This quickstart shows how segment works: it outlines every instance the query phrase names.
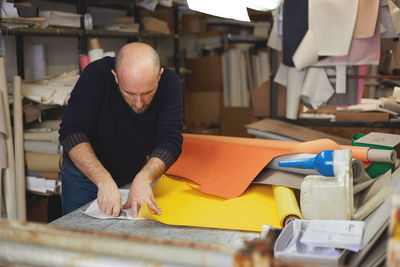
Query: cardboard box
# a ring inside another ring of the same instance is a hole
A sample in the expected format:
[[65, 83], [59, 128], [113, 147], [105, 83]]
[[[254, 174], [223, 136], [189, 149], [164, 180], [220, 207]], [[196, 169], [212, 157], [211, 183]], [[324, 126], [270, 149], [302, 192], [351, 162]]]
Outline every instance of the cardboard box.
[[180, 30], [180, 34], [192, 34], [201, 33], [206, 31], [206, 27], [205, 20], [204, 16], [196, 15], [184, 15], [180, 17], [182, 18], [181, 19], [180, 26], [181, 24]]
[[260, 87], [252, 91], [253, 111], [253, 116], [268, 117], [272, 116], [271, 115], [270, 94], [271, 94], [270, 87], [270, 82], [272, 82], [268, 80], [263, 83]]
[[145, 16], [147, 17], [143, 17], [142, 20], [143, 26], [145, 30], [154, 32], [158, 33], [167, 34], [167, 35], [171, 33], [171, 32], [166, 21], [155, 18], [150, 16]]
[[279, 85], [278, 88], [278, 95], [277, 112], [277, 116], [280, 117], [286, 117], [286, 98], [287, 90], [285, 86]]
[[174, 32], [174, 12], [172, 8], [166, 8], [164, 9], [158, 9], [153, 12], [153, 11], [142, 9], [140, 11], [140, 16], [142, 24], [144, 24], [143, 19], [143, 18], [147, 17], [151, 17], [159, 19], [166, 22], [170, 33]]
[[199, 129], [207, 129], [220, 124], [220, 120], [222, 101], [222, 92], [191, 92], [184, 94], [184, 120], [186, 128], [192, 131]]
[[369, 121], [373, 122], [382, 121], [389, 121], [390, 119], [390, 114], [383, 112], [361, 112], [343, 111], [341, 111], [336, 113], [335, 117], [336, 121]]
[[221, 135], [226, 136], [250, 137], [251, 137], [247, 132], [245, 125], [249, 124], [255, 120], [252, 114], [252, 108], [223, 108], [221, 114]]
[[213, 55], [207, 57], [191, 59], [189, 57], [186, 62], [186, 67], [192, 72], [188, 76], [187, 82], [188, 84], [188, 91], [193, 92], [209, 91], [213, 91], [222, 92], [222, 65], [221, 56], [217, 55]]
[[73, 13], [57, 11], [49, 10], [44, 10], [39, 12], [39, 16], [41, 17], [45, 17], [46, 21], [42, 23], [45, 27], [50, 26], [60, 26], [69, 27], [80, 28], [81, 24], [80, 19], [83, 15]]

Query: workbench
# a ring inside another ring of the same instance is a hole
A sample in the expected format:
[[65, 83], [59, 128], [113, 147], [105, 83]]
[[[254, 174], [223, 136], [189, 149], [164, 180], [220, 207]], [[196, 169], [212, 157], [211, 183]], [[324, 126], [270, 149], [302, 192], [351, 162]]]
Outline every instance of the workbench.
[[82, 207], [50, 223], [50, 224], [60, 226], [71, 228], [87, 230], [96, 230], [115, 233], [129, 234], [147, 237], [160, 238], [169, 240], [188, 241], [202, 244], [219, 245], [234, 249], [238, 249], [242, 247], [245, 240], [250, 240], [260, 236], [260, 232], [250, 232], [230, 230], [217, 229], [168, 225], [155, 221], [147, 220], [137, 220], [109, 219], [105, 220], [93, 218], [83, 213], [90, 204], [90, 202]]

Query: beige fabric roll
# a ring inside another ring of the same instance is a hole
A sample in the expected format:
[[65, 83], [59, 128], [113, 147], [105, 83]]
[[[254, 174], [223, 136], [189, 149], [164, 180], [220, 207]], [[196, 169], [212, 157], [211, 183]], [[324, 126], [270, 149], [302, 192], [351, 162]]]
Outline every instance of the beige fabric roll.
[[60, 128], [61, 120], [45, 120], [47, 121], [36, 122], [33, 124], [31, 128], [44, 128], [52, 130], [59, 130]]
[[45, 153], [52, 154], [56, 154], [60, 152], [59, 149], [59, 143], [57, 142], [36, 141], [25, 141], [24, 144], [24, 150], [27, 152]]
[[23, 107], [22, 103], [21, 82], [21, 77], [15, 75], [13, 85], [13, 108], [14, 130], [14, 138], [15, 160], [15, 172], [16, 188], [17, 208], [17, 212], [18, 220], [22, 221], [26, 221], [26, 211], [25, 172], [24, 156], [23, 123]]
[[62, 153], [54, 154], [37, 153], [31, 152], [26, 152], [25, 155], [26, 162], [28, 170], [32, 171], [51, 172], [59, 172], [61, 168], [62, 158]]
[[24, 135], [24, 140], [39, 141], [58, 142], [59, 135], [57, 130], [53, 130], [55, 131], [43, 131], [29, 132], [25, 132]]
[[2, 93], [0, 91], [0, 169], [8, 167], [7, 166], [7, 162], [6, 143], [6, 136], [7, 132], [6, 125], [5, 111], [4, 109]]
[[7, 157], [8, 167], [4, 171], [3, 181], [4, 181], [5, 206], [6, 208], [7, 218], [11, 220], [16, 220], [17, 218], [16, 190], [15, 187], [15, 177], [14, 154], [13, 142], [10, 117], [6, 79], [4, 59], [3, 57], [0, 57], [0, 91], [4, 97], [2, 99], [5, 113], [7, 133], [6, 138]]

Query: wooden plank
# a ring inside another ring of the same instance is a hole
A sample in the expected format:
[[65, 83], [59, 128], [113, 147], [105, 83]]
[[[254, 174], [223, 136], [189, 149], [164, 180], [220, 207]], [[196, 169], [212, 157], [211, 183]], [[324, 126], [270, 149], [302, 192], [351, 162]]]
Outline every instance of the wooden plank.
[[300, 126], [290, 123], [278, 120], [270, 119], [264, 119], [259, 121], [246, 125], [247, 128], [257, 129], [257, 130], [274, 133], [284, 136], [293, 138], [298, 140], [305, 141], [311, 141], [311, 140], [327, 138], [332, 140], [339, 144], [347, 145], [351, 145], [351, 140], [339, 137], [335, 135], [325, 133]]

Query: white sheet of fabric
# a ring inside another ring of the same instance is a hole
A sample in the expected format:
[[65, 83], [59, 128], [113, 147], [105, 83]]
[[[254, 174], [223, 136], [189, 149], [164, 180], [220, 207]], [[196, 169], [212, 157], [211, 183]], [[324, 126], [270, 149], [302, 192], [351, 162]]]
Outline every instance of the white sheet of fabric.
[[268, 38], [268, 41], [267, 46], [271, 48], [280, 51], [282, 51], [282, 37], [278, 35], [279, 15], [279, 11], [280, 9], [279, 8], [272, 11], [273, 19], [274, 20], [272, 29]]
[[400, 11], [399, 7], [398, 7], [394, 4], [392, 0], [386, 0], [388, 1], [388, 5], [391, 17], [395, 31], [398, 34], [400, 34]]
[[30, 176], [26, 176], [26, 189], [32, 191], [43, 193], [54, 193], [58, 192], [58, 186], [59, 188], [61, 182], [59, 180], [51, 179], [47, 179], [38, 177]]
[[146, 9], [154, 12], [158, 3], [158, 1], [156, 0], [142, 0], [141, 2], [140, 0], [140, 5], [141, 3], [142, 7]]
[[295, 68], [291, 67], [289, 67], [288, 74], [287, 92], [286, 107], [286, 118], [291, 119], [297, 119], [298, 112], [299, 108], [301, 92], [302, 92], [302, 88], [305, 77], [305, 71], [300, 71]]
[[44, 104], [51, 104], [64, 105], [66, 97], [70, 94], [73, 88], [79, 77], [77, 70], [75, 70], [65, 73], [51, 79], [45, 80], [37, 81], [33, 83], [26, 83], [22, 84], [22, 95], [27, 98], [33, 101]]
[[349, 50], [353, 33], [357, 15], [358, 4], [358, 0], [309, 0], [309, 28], [313, 31], [319, 52], [318, 54], [322, 56], [340, 56], [347, 55]]
[[289, 67], [281, 63], [280, 64], [274, 78], [274, 82], [280, 84], [284, 86], [287, 86], [288, 82], [288, 75]]
[[324, 68], [316, 68], [312, 67], [307, 70], [301, 94], [304, 101], [309, 104], [315, 109], [324, 104], [331, 98], [335, 91], [330, 83], [326, 72]]
[[313, 32], [309, 30], [305, 35], [296, 51], [293, 56], [292, 59], [295, 66], [298, 70], [300, 70], [304, 69], [304, 68], [312, 65], [318, 61], [318, 47]]
[[333, 56], [325, 58], [319, 61], [313, 65], [314, 67], [321, 66], [326, 66], [349, 65], [378, 65], [380, 57], [380, 44], [381, 40], [380, 35], [380, 23], [376, 25], [374, 35], [370, 38], [365, 38], [353, 39], [349, 52], [348, 56], [335, 57]]
[[22, 88], [23, 96], [33, 101], [44, 104], [51, 104], [64, 105], [65, 100], [68, 94], [70, 94], [74, 86], [65, 86], [61, 85], [57, 86], [52, 86], [48, 85], [46, 86], [42, 85], [24, 84], [23, 83]]
[[358, 4], [358, 0], [309, 0], [309, 15], [309, 29], [295, 53], [296, 57], [295, 65], [298, 70], [311, 65], [316, 62], [316, 55], [325, 56], [343, 56], [348, 54], [351, 43], [353, 33], [357, 15]]
[[346, 74], [347, 66], [345, 65], [337, 65], [336, 68], [336, 94], [345, 94], [346, 92], [346, 78], [347, 72]]
[[[117, 217], [117, 218], [106, 214], [99, 210], [98, 205], [97, 199], [95, 199], [84, 212], [86, 215], [99, 219], [120, 219], [137, 220], [141, 220], [144, 218], [134, 218], [132, 214], [132, 210], [130, 209], [122, 209], [126, 212], [127, 218], [123, 217], [124, 216]], [[120, 189], [118, 190], [121, 192], [122, 200], [123, 205], [126, 201], [128, 197], [129, 191], [129, 189]]]

